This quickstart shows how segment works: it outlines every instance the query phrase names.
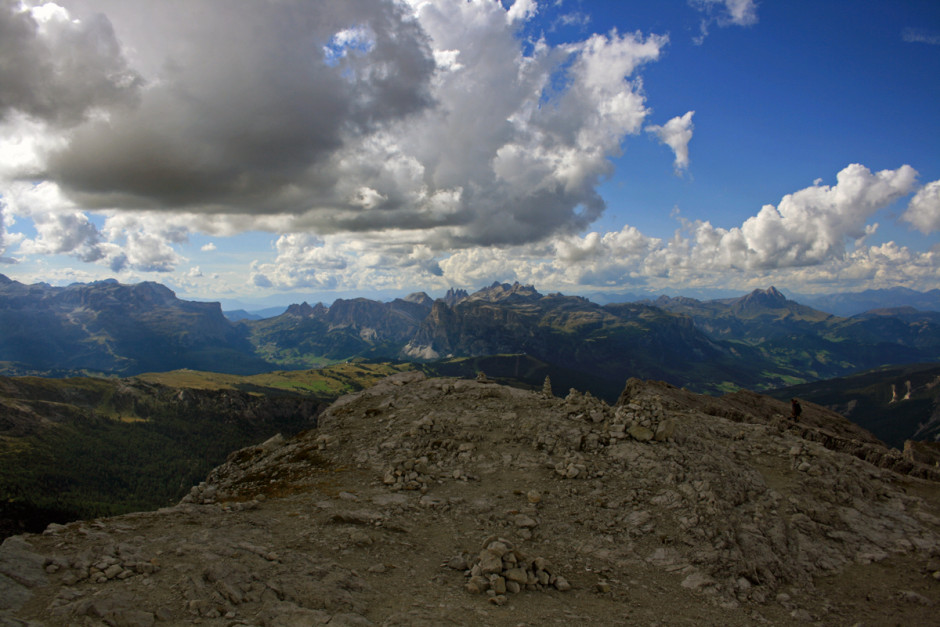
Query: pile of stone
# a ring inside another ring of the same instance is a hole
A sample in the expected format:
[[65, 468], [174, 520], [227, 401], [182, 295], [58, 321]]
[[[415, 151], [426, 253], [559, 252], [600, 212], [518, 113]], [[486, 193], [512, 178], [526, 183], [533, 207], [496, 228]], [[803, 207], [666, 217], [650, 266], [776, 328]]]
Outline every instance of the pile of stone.
[[594, 397], [588, 392], [583, 393], [571, 387], [568, 394], [565, 398], [565, 403], [569, 418], [596, 423], [602, 422], [608, 418], [610, 413], [610, 407], [605, 403]]
[[567, 425], [546, 421], [538, 425], [538, 431], [533, 440], [534, 447], [548, 454], [563, 456], [565, 460], [552, 462], [551, 467], [561, 478], [592, 478], [597, 472], [585, 458], [621, 441], [658, 442], [675, 441], [676, 422], [658, 398], [635, 398], [624, 404], [612, 408], [601, 400], [572, 389], [563, 402], [569, 421]]
[[609, 438], [614, 439], [622, 439], [628, 436], [639, 441], [665, 441], [670, 439], [674, 436], [675, 428], [675, 421], [667, 417], [662, 404], [654, 399], [644, 401], [634, 401], [617, 407], [610, 425]]
[[407, 459], [394, 462], [393, 467], [386, 470], [382, 482], [393, 491], [406, 490], [418, 490], [426, 494], [429, 485], [434, 481], [429, 465], [429, 459], [426, 455], [415, 459]]
[[571, 584], [562, 576], [557, 574], [549, 561], [541, 557], [529, 558], [515, 548], [511, 542], [505, 538], [491, 536], [484, 541], [483, 548], [475, 560], [469, 565], [463, 556], [451, 560], [451, 567], [469, 566], [465, 573], [468, 578], [465, 589], [472, 594], [486, 594], [493, 603], [500, 604], [505, 603], [507, 593], [518, 593], [524, 590], [535, 591], [554, 589], [560, 591], [571, 590]]

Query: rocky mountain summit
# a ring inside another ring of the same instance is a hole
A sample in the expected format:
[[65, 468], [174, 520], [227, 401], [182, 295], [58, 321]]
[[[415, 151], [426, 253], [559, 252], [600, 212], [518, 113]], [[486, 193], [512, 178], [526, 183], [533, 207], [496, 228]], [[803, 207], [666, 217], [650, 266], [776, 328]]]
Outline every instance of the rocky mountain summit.
[[660, 383], [630, 380], [614, 406], [573, 390], [565, 397], [511, 388], [486, 380], [429, 378], [407, 371], [339, 400], [321, 415], [316, 429], [235, 452], [176, 506], [158, 511], [49, 527], [43, 534], [10, 537], [0, 548], [0, 625], [147, 625], [162, 624], [246, 625], [587, 625], [932, 624], [940, 597], [940, 470], [908, 459], [834, 413], [806, 402], [799, 424], [788, 421], [789, 404], [745, 391], [715, 399]]

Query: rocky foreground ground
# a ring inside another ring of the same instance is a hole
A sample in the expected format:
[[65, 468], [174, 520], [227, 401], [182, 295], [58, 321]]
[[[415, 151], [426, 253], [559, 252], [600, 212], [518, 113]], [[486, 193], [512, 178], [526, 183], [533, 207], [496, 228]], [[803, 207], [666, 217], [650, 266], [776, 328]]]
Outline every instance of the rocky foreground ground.
[[940, 486], [937, 469], [907, 461], [835, 414], [806, 403], [801, 423], [789, 423], [786, 404], [746, 392], [719, 399], [695, 395], [664, 384], [630, 381], [615, 407], [574, 391], [564, 398], [506, 387], [483, 380], [428, 379], [407, 372], [336, 402], [320, 419], [319, 427], [289, 440], [279, 438], [235, 453], [177, 506], [158, 511], [51, 527], [42, 534], [11, 537], [0, 547], [0, 625], [508, 625], [927, 625], [940, 623]]

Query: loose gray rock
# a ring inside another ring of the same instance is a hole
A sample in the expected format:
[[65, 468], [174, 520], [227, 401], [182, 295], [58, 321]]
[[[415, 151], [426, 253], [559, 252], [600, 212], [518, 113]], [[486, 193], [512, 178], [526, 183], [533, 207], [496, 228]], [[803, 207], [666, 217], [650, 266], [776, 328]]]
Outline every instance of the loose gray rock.
[[574, 391], [565, 400], [484, 381], [408, 377], [387, 381], [342, 398], [320, 415], [318, 428], [272, 446], [254, 446], [235, 453], [177, 505], [158, 511], [52, 527], [46, 533], [15, 537], [0, 548], [0, 624], [164, 624], [249, 625], [382, 624], [390, 626], [460, 624], [651, 624], [661, 622], [666, 608], [677, 624], [788, 624], [807, 619], [824, 624], [933, 623], [940, 564], [940, 489], [929, 469], [888, 450], [838, 416], [807, 403], [803, 411], [813, 419], [796, 426], [780, 422], [786, 406], [757, 394], [741, 392], [717, 398], [699, 396], [663, 383], [629, 380], [616, 406]]

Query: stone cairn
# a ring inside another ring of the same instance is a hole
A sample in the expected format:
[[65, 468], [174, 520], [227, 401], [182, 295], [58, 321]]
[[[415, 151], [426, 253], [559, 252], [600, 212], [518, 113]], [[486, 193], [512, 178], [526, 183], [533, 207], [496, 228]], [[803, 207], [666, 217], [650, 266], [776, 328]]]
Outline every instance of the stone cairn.
[[637, 399], [625, 405], [617, 407], [611, 430], [611, 437], [624, 437], [615, 433], [625, 433], [634, 439], [640, 441], [647, 441], [651, 440], [664, 441], [673, 437], [675, 429], [675, 424], [674, 420], [667, 418], [662, 403], [657, 399]]
[[428, 487], [435, 479], [429, 467], [429, 459], [426, 455], [415, 459], [406, 459], [393, 461], [393, 466], [385, 471], [382, 483], [394, 491], [405, 490], [419, 490], [423, 493], [427, 492]]
[[490, 536], [483, 542], [483, 548], [475, 559], [469, 565], [465, 556], [459, 556], [451, 560], [449, 565], [453, 568], [462, 569], [466, 566], [465, 575], [469, 578], [464, 588], [472, 594], [486, 594], [494, 604], [501, 605], [505, 603], [507, 593], [518, 593], [523, 590], [534, 591], [553, 589], [561, 591], [571, 590], [571, 584], [562, 576], [557, 574], [549, 561], [541, 557], [530, 558], [515, 548], [509, 540], [501, 537]]

